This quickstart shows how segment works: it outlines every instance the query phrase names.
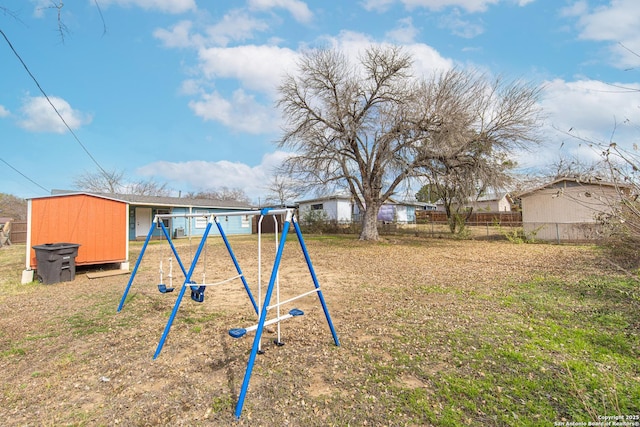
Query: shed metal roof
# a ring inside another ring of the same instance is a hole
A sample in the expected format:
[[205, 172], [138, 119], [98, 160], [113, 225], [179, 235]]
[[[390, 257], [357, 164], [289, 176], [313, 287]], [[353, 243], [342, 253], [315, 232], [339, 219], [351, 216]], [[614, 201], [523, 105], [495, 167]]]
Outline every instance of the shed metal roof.
[[596, 178], [590, 179], [583, 179], [566, 177], [562, 177], [554, 180], [541, 186], [523, 192], [517, 195], [518, 198], [526, 197], [532, 194], [545, 189], [564, 187], [568, 186], [587, 185], [609, 187], [614, 187], [629, 188], [629, 186], [623, 185], [601, 180]]
[[67, 192], [61, 191], [54, 194], [45, 196], [30, 198], [34, 199], [51, 198], [74, 195], [84, 195], [102, 198], [126, 203], [136, 205], [178, 207], [194, 207], [224, 209], [251, 209], [252, 206], [241, 202], [224, 200], [226, 201], [207, 199], [196, 199], [179, 197], [149, 196], [129, 194], [105, 193], [81, 192]]

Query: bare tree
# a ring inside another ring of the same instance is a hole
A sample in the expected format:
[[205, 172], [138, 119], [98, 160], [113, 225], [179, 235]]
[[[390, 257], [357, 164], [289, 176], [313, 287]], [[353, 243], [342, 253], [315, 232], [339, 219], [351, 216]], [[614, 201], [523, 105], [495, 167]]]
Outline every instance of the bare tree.
[[113, 170], [109, 171], [84, 172], [74, 179], [74, 186], [80, 190], [97, 193], [124, 194], [130, 194], [150, 196], [169, 196], [171, 192], [166, 183], [160, 184], [154, 181], [150, 180], [128, 181], [123, 171]]
[[132, 194], [150, 196], [160, 196], [165, 197], [170, 196], [172, 192], [166, 183], [161, 184], [156, 182], [152, 180], [141, 180], [130, 183], [126, 185], [125, 190], [127, 194]]
[[236, 188], [229, 188], [224, 186], [216, 189], [208, 189], [197, 192], [192, 192], [186, 193], [185, 197], [192, 198], [198, 198], [222, 201], [231, 201], [248, 204], [250, 203], [250, 199], [242, 189]]
[[540, 90], [518, 82], [490, 81], [483, 75], [454, 69], [436, 74], [429, 80], [416, 78], [411, 74], [412, 60], [400, 47], [369, 47], [357, 63], [353, 65], [345, 55], [334, 50], [319, 50], [308, 53], [300, 60], [298, 76], [287, 76], [280, 87], [279, 105], [288, 122], [279, 146], [291, 148], [297, 153], [286, 161], [287, 171], [312, 186], [336, 185], [348, 188], [363, 215], [360, 240], [378, 240], [377, 213], [382, 204], [409, 178], [417, 176], [433, 176], [434, 171], [478, 167], [480, 176], [488, 174], [496, 159], [502, 159], [518, 147], [522, 148], [537, 141], [534, 130], [538, 120], [537, 100]]
[[124, 192], [124, 171], [120, 171], [113, 169], [115, 170], [106, 171], [90, 172], [86, 171], [74, 178], [73, 184], [78, 189], [85, 191], [100, 193], [120, 193]]
[[301, 193], [299, 186], [288, 177], [280, 174], [276, 174], [272, 178], [267, 188], [268, 192], [265, 202], [270, 204], [274, 204], [280, 206], [285, 206], [289, 203], [293, 203], [295, 199], [299, 197]]
[[582, 181], [587, 181], [593, 178], [610, 179], [610, 172], [604, 160], [587, 162], [576, 157], [571, 157], [561, 156], [555, 161], [542, 173], [546, 180], [550, 179], [553, 180], [561, 178], [575, 178]]
[[640, 248], [640, 202], [638, 198], [640, 194], [640, 154], [636, 143], [629, 149], [625, 149], [613, 141], [606, 145], [601, 143], [593, 145], [599, 149], [602, 158], [609, 171], [611, 179], [617, 191], [618, 198], [610, 203], [610, 211], [600, 215], [600, 219], [607, 232], [605, 236], [605, 244], [611, 251], [611, 256], [631, 268], [637, 268], [640, 263], [638, 252]]
[[12, 218], [17, 221], [23, 221], [27, 219], [27, 200], [8, 194], [4, 193], [0, 193], [0, 217], [5, 217]]

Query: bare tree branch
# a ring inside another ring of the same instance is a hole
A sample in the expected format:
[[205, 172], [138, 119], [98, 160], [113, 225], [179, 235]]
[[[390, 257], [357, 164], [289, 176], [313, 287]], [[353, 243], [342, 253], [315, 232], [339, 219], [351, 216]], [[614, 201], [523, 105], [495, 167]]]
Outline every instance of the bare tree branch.
[[381, 205], [392, 196], [403, 182], [417, 176], [459, 176], [486, 185], [505, 180], [506, 165], [515, 164], [504, 161], [514, 149], [532, 146], [537, 143], [536, 127], [540, 119], [536, 102], [541, 90], [519, 82], [507, 82], [501, 79], [491, 82], [483, 75], [455, 70], [437, 73], [429, 80], [415, 78], [411, 73], [412, 58], [399, 47], [370, 47], [355, 65], [343, 54], [334, 50], [318, 50], [307, 53], [299, 62], [299, 75], [286, 77], [279, 89], [280, 97], [278, 104], [287, 119], [287, 126], [279, 144], [298, 153], [286, 161], [285, 168], [290, 175], [316, 188], [336, 185], [349, 189], [357, 205], [364, 212], [361, 240], [377, 240], [377, 213]]

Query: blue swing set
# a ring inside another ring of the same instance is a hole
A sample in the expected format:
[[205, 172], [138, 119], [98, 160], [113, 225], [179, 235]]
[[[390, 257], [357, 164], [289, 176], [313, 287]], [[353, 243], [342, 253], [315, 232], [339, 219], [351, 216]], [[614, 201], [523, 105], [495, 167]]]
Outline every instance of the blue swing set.
[[[256, 331], [235, 411], [236, 419], [241, 416], [256, 356], [261, 353], [261, 338], [265, 325], [278, 324], [278, 338], [274, 342], [278, 345], [283, 345], [280, 339], [280, 322], [287, 319], [304, 315], [303, 311], [295, 308], [281, 316], [280, 307], [300, 298], [316, 294], [320, 303], [336, 346], [340, 345], [338, 337], [333, 324], [298, 223], [293, 209], [265, 209], [258, 210], [229, 212], [219, 212], [207, 214], [156, 214], [116, 311], [121, 311], [155, 228], [159, 225], [185, 278], [153, 357], [154, 361], [159, 356], [186, 291], [190, 290], [191, 300], [203, 303], [206, 287], [217, 285], [236, 279], [240, 279], [258, 317], [258, 324], [244, 328], [233, 328], [229, 330], [229, 335], [234, 338], [244, 337], [247, 333]], [[218, 217], [241, 216], [259, 216], [258, 223], [258, 303], [254, 298]], [[292, 224], [294, 229], [314, 286], [312, 290], [280, 302], [279, 287], [279, 271], [286, 240]], [[215, 224], [237, 271], [237, 276], [212, 284], [196, 284], [192, 279], [195, 268], [201, 256], [213, 224]], [[181, 217], [202, 218], [204, 216], [208, 222], [188, 271], [184, 266], [162, 218]], [[278, 215], [284, 216], [280, 241], [276, 233], [276, 253], [267, 288], [263, 302], [260, 279], [261, 251], [261, 226], [263, 218], [272, 215], [276, 224]], [[161, 293], [173, 292], [173, 288], [161, 283], [157, 286]], [[267, 320], [268, 311], [276, 307], [277, 314], [275, 318]], [[276, 303], [270, 305], [274, 290], [276, 291]]]

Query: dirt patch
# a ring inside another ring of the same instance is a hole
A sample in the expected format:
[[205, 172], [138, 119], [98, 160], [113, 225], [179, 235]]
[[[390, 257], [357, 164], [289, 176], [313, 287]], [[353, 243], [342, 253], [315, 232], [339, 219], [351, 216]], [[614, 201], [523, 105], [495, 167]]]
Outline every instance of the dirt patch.
[[[515, 245], [503, 242], [453, 241], [404, 238], [375, 245], [349, 240], [307, 240], [307, 246], [341, 344], [336, 348], [321, 307], [315, 294], [293, 302], [282, 310], [296, 307], [306, 314], [281, 323], [282, 346], [272, 345], [279, 329], [272, 324], [263, 336], [264, 354], [257, 357], [241, 419], [233, 416], [254, 334], [236, 340], [229, 336], [228, 329], [255, 324], [256, 314], [239, 279], [206, 290], [204, 303], [196, 303], [186, 294], [159, 358], [152, 358], [177, 297], [182, 277], [174, 263], [175, 292], [164, 294], [157, 292], [159, 261], [170, 256], [166, 245], [150, 245], [122, 312], [115, 312], [129, 276], [118, 276], [90, 279], [80, 271], [74, 281], [52, 285], [19, 285], [19, 279], [4, 282], [0, 296], [0, 358], [2, 382], [0, 386], [0, 417], [5, 425], [358, 425], [412, 425], [380, 403], [393, 391], [369, 387], [391, 362], [412, 364], [419, 357], [425, 372], [440, 372], [456, 363], [449, 356], [454, 336], [474, 324], [492, 322], [504, 307], [496, 302], [517, 285], [537, 276], [556, 275], [572, 280], [606, 271], [609, 266], [600, 261], [594, 248], [577, 246]], [[311, 276], [295, 241], [287, 244], [279, 277], [281, 301], [314, 288]], [[206, 279], [210, 283], [238, 275], [221, 242], [212, 238], [206, 253]], [[257, 299], [258, 268], [255, 238], [230, 239], [240, 265]], [[395, 380], [402, 387], [429, 389], [429, 378], [406, 373]], [[264, 286], [268, 283], [275, 246], [266, 244], [260, 269]], [[18, 277], [24, 249], [15, 249], [12, 274]], [[178, 246], [187, 264], [194, 249], [184, 243]], [[389, 342], [401, 343], [402, 355], [389, 348]], [[200, 283], [203, 269], [197, 267], [193, 278]]]

